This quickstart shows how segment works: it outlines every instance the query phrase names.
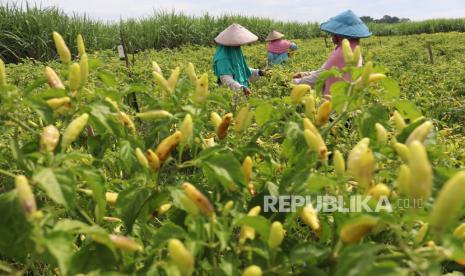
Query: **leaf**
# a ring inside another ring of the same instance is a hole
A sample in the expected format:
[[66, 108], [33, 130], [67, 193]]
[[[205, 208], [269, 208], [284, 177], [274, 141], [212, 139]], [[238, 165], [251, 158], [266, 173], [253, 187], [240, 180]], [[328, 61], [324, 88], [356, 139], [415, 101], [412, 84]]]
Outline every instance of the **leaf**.
[[222, 251], [228, 248], [229, 242], [232, 234], [226, 226], [220, 223], [216, 223], [214, 226], [214, 232], [216, 236], [217, 236], [220, 243], [220, 250]]
[[282, 177], [280, 182], [279, 191], [280, 194], [288, 194], [292, 192], [303, 192], [307, 189], [306, 181], [308, 180], [310, 172], [306, 167], [301, 167], [297, 169], [288, 168], [283, 172]]
[[386, 261], [384, 262], [378, 263], [374, 263], [366, 273], [365, 275], [373, 275], [394, 276], [406, 276], [410, 275], [410, 270], [406, 268], [399, 267], [398, 263], [397, 263], [393, 261]]
[[100, 59], [94, 58], [90, 58], [88, 59], [89, 69], [96, 69], [101, 66], [102, 61]]
[[271, 225], [270, 221], [265, 218], [262, 216], [244, 216], [235, 223], [240, 226], [247, 225], [255, 229], [257, 233], [261, 235], [264, 240], [267, 240], [268, 238]]
[[329, 178], [321, 175], [313, 174], [311, 175], [310, 175], [306, 182], [307, 187], [309, 192], [315, 192], [319, 191], [325, 187], [331, 186], [331, 185], [335, 183]]
[[391, 101], [400, 97], [400, 88], [397, 82], [394, 80], [390, 78], [385, 78], [379, 82], [382, 87], [384, 88], [385, 92], [380, 94], [385, 100]]
[[20, 207], [18, 200], [17, 202], [16, 190], [0, 194], [0, 251], [0, 255], [8, 257], [19, 261], [24, 262], [31, 252], [35, 252], [35, 246], [30, 237], [32, 232], [32, 227], [27, 221], [24, 213]]
[[96, 136], [87, 137], [87, 144], [89, 153], [93, 155], [96, 158], [103, 158], [103, 157], [105, 153], [108, 148], [113, 146], [114, 145], [114, 141], [109, 133], [104, 133], [106, 134], [94, 135]]
[[66, 207], [68, 206], [67, 202], [64, 196], [61, 188], [59, 184], [53, 171], [49, 168], [43, 168], [33, 175], [33, 180], [39, 184], [39, 185], [53, 201]]
[[[76, 179], [74, 174], [69, 173], [69, 169], [62, 168], [58, 168], [54, 170], [54, 172], [56, 179], [59, 184], [67, 205], [67, 207], [71, 209], [71, 208], [75, 206], [76, 200]], [[75, 170], [75, 168], [72, 169]]]
[[345, 104], [349, 99], [348, 94], [348, 89], [349, 85], [347, 82], [343, 81], [339, 81], [331, 85], [331, 91], [332, 101], [331, 99], [332, 105], [332, 109], [338, 112], [339, 113], [341, 112]]
[[207, 160], [213, 156], [217, 154], [219, 154], [228, 153], [229, 151], [222, 147], [216, 146], [208, 148], [207, 148], [201, 151], [198, 157], [197, 156], [197, 160], [204, 161], [202, 160]]
[[116, 78], [113, 74], [110, 73], [105, 71], [99, 71], [97, 74], [98, 78], [105, 84], [110, 87], [111, 87], [115, 88], [117, 85], [118, 84]]
[[159, 206], [168, 200], [169, 196], [168, 192], [160, 193], [151, 193], [151, 190], [145, 187], [136, 187], [127, 189], [119, 193], [117, 202], [116, 207], [118, 213], [120, 217], [124, 222], [127, 229], [127, 233], [132, 233], [132, 228], [137, 218], [144, 216], [153, 211], [143, 207], [149, 206], [155, 208]]
[[290, 122], [287, 126], [285, 133], [285, 139], [283, 143], [282, 151], [282, 155], [287, 158], [292, 159], [292, 162], [298, 158], [298, 154], [304, 152], [308, 147], [304, 137], [303, 132], [300, 128], [298, 124], [294, 122]]
[[96, 219], [99, 224], [101, 222], [106, 212], [106, 208], [107, 204], [106, 205], [105, 191], [106, 193], [105, 184], [105, 178], [97, 171], [90, 168], [85, 168], [87, 169], [81, 170], [82, 174], [81, 174], [84, 179], [89, 187], [92, 191], [92, 197], [96, 203], [96, 207], [98, 211], [95, 212]]
[[121, 219], [123, 220], [125, 224], [128, 229], [128, 233], [132, 232], [132, 227], [139, 214], [140, 211], [146, 203], [150, 195], [150, 190], [144, 187], [136, 187], [127, 189], [119, 193], [116, 207]]
[[97, 225], [89, 225], [84, 223], [80, 221], [68, 219], [63, 219], [59, 221], [54, 227], [54, 231], [60, 231], [69, 233], [74, 234], [83, 234], [87, 236], [91, 239], [97, 242], [106, 246], [115, 254], [115, 247], [109, 238], [107, 231], [103, 228]]
[[55, 121], [52, 109], [50, 108], [44, 100], [37, 98], [36, 98], [31, 97], [24, 100], [25, 104], [32, 108], [41, 118], [41, 119], [45, 121], [46, 124], [51, 124]]
[[103, 245], [96, 243], [90, 243], [80, 248], [80, 250], [73, 256], [70, 268], [70, 275], [75, 275], [79, 273], [88, 273], [95, 270], [104, 271], [117, 271], [117, 260], [115, 256], [112, 251]]
[[39, 96], [43, 99], [57, 98], [62, 97], [66, 97], [67, 95], [66, 90], [53, 88], [50, 88], [40, 93]]
[[353, 245], [345, 247], [341, 252], [338, 259], [339, 261], [334, 274], [336, 276], [348, 276], [369, 275], [371, 274], [367, 274], [375, 260], [376, 253], [384, 247], [383, 245], [363, 244], [358, 245]]
[[106, 129], [108, 132], [113, 133], [113, 130], [109, 122], [109, 118], [111, 118], [112, 114], [112, 113], [109, 107], [103, 104], [99, 103], [94, 103], [89, 107], [90, 109], [91, 118], [90, 119], [93, 124], [95, 127], [95, 132], [98, 133], [104, 133]]
[[315, 90], [318, 94], [319, 93], [323, 92], [323, 90], [326, 80], [332, 77], [340, 77], [340, 73], [338, 68], [334, 66], [330, 70], [322, 71], [324, 72], [320, 73], [317, 79], [317, 81], [315, 85]]
[[255, 119], [256, 123], [260, 126], [263, 126], [270, 118], [271, 120], [274, 110], [274, 109], [272, 105], [268, 103], [266, 103], [259, 105], [255, 110]]
[[221, 257], [221, 262], [219, 265], [220, 268], [225, 275], [240, 275], [240, 271], [239, 270], [240, 264], [236, 255], [232, 254], [227, 254], [227, 255], [222, 258]]
[[48, 234], [45, 238], [45, 245], [50, 253], [56, 260], [59, 266], [61, 274], [66, 275], [68, 271], [72, 256], [75, 250], [75, 247], [73, 241], [73, 237], [69, 233], [63, 232], [59, 232], [55, 231]]
[[375, 141], [377, 138], [375, 126], [376, 123], [380, 123], [386, 126], [389, 119], [389, 114], [388, 110], [384, 107], [380, 105], [376, 105], [369, 108], [364, 112], [357, 118], [358, 126], [361, 137], [367, 137]]
[[92, 162], [93, 156], [90, 154], [83, 153], [75, 151], [71, 151], [73, 152], [61, 153], [59, 153], [55, 155], [55, 162], [60, 163], [67, 161], [73, 161], [85, 163], [88, 162]]
[[290, 252], [290, 258], [291, 264], [300, 264], [309, 262], [311, 263], [315, 263], [319, 260], [327, 256], [331, 253], [331, 249], [327, 247], [321, 248], [315, 244], [311, 242], [307, 242], [302, 244], [299, 244], [293, 248]]
[[172, 238], [181, 238], [186, 236], [186, 234], [185, 230], [181, 227], [171, 222], [167, 222], [161, 226], [157, 231], [155, 235], [149, 240], [153, 244], [154, 248], [159, 248], [164, 246], [166, 242], [167, 241]]
[[426, 121], [427, 120], [423, 117], [420, 117], [416, 119], [416, 120], [405, 127], [400, 134], [396, 136], [397, 141], [401, 143], [405, 143], [405, 142], [411, 133], [420, 125]]
[[241, 186], [245, 186], [245, 178], [242, 169], [241, 163], [235, 158], [233, 154], [229, 152], [230, 153], [224, 153], [211, 156], [203, 162], [203, 167], [210, 182], [213, 184], [217, 181], [221, 183], [225, 188], [230, 188], [232, 184], [234, 186], [240, 185]]
[[55, 225], [53, 229], [55, 231], [60, 232], [60, 231], [64, 232], [77, 233], [84, 232], [84, 231], [88, 226], [88, 225], [81, 221], [68, 219], [60, 219]]
[[134, 149], [132, 147], [130, 142], [125, 140], [119, 142], [119, 156], [122, 166], [121, 166], [125, 172], [130, 173], [134, 167], [136, 160], [134, 153]]
[[408, 100], [400, 100], [395, 103], [395, 107], [396, 107], [403, 117], [410, 119], [412, 121], [416, 119], [417, 118], [422, 116], [421, 112], [419, 111], [414, 103]]
[[38, 88], [47, 83], [47, 79], [44, 77], [40, 77], [36, 79], [23, 90], [23, 92], [26, 96], [31, 92]]

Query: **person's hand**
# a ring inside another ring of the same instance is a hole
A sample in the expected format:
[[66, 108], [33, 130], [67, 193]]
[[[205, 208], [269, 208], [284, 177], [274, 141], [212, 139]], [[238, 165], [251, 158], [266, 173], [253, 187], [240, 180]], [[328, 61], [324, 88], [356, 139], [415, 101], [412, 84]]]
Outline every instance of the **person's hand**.
[[272, 76], [271, 75], [272, 72], [270, 68], [268, 68], [264, 70], [260, 69], [258, 71], [258, 75], [261, 77], [265, 76], [266, 77]]
[[299, 71], [297, 74], [296, 72], [293, 76], [293, 79], [300, 78], [302, 78], [302, 75]]
[[245, 96], [247, 97], [252, 94], [252, 91], [248, 88], [244, 86], [243, 89], [242, 87]]

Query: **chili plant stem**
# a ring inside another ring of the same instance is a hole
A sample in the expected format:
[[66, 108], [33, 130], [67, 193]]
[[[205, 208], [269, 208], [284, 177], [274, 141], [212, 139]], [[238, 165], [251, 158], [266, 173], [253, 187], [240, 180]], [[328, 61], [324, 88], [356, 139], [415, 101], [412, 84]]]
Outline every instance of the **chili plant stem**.
[[34, 132], [34, 129], [31, 128], [23, 122], [22, 122], [19, 120], [15, 118], [8, 114], [6, 115], [8, 119], [14, 122], [20, 126], [22, 128], [30, 132]]

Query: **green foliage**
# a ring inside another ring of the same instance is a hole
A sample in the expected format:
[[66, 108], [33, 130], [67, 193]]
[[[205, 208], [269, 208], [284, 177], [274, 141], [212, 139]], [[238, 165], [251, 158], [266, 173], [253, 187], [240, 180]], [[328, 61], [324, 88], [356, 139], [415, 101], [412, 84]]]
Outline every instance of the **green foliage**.
[[[51, 34], [54, 30], [61, 33], [68, 45], [74, 45], [70, 49], [72, 53], [77, 54], [78, 50], [75, 44], [77, 35], [81, 33], [89, 53], [98, 50], [111, 49], [115, 50], [120, 41], [120, 31], [124, 33], [129, 53], [133, 53], [150, 49], [174, 48], [184, 45], [212, 45], [214, 37], [229, 25], [235, 22], [242, 24], [258, 36], [262, 42], [270, 31], [274, 29], [284, 32], [289, 39], [305, 39], [318, 37], [323, 35], [317, 23], [313, 22], [304, 23], [275, 21], [266, 18], [227, 14], [219, 16], [213, 16], [208, 14], [198, 17], [172, 11], [157, 11], [151, 16], [139, 19], [129, 19], [118, 22], [105, 22], [92, 19], [85, 15], [67, 15], [58, 8], [43, 8], [39, 6], [31, 6], [27, 4], [7, 4], [0, 6], [0, 58], [7, 62], [19, 62], [23, 59], [28, 58], [44, 61], [52, 59], [56, 56]], [[377, 36], [395, 35], [428, 34], [442, 32], [465, 32], [465, 26], [464, 19], [435, 19], [416, 22], [405, 22], [393, 24], [375, 23], [368, 24], [371, 31]]]
[[[60, 275], [90, 274], [159, 275], [177, 275], [182, 271], [167, 251], [168, 239], [179, 239], [194, 259], [194, 275], [240, 275], [247, 266], [258, 265], [266, 275], [384, 275], [435, 274], [454, 271], [465, 258], [462, 238], [451, 235], [459, 220], [444, 227], [447, 231], [433, 243], [430, 233], [416, 242], [421, 224], [427, 222], [432, 203], [445, 181], [464, 167], [463, 128], [457, 118], [444, 116], [451, 108], [462, 107], [463, 93], [462, 72], [463, 45], [450, 45], [450, 37], [464, 37], [460, 34], [416, 35], [407, 40], [397, 37], [366, 39], [362, 45], [365, 59], [375, 62], [375, 73], [386, 73], [390, 78], [357, 89], [353, 81], [340, 81], [333, 88], [333, 109], [330, 122], [318, 129], [329, 153], [326, 160], [310, 149], [304, 136], [303, 121], [305, 114], [304, 103], [290, 104], [290, 72], [319, 67], [330, 51], [321, 39], [298, 41], [301, 50], [286, 65], [273, 67], [271, 77], [262, 79], [251, 86], [253, 94], [247, 99], [240, 94], [217, 86], [210, 63], [214, 49], [207, 47], [188, 47], [140, 52], [129, 70], [110, 50], [90, 54], [90, 74], [88, 83], [74, 93], [68, 87], [67, 66], [54, 62], [49, 62], [64, 82], [66, 90], [50, 89], [43, 78], [44, 64], [27, 61], [20, 65], [7, 65], [7, 85], [0, 87], [0, 214], [0, 269], [8, 273], [19, 272], [42, 275], [59, 271]], [[354, 146], [364, 137], [371, 137], [370, 148], [376, 166], [371, 185], [384, 183], [390, 192], [389, 199], [395, 206], [393, 212], [370, 213], [371, 222], [380, 222], [367, 228], [350, 225], [365, 219], [369, 214], [322, 212], [316, 214], [321, 230], [312, 229], [300, 216], [300, 208], [290, 213], [264, 211], [264, 195], [339, 195], [346, 199], [353, 195], [365, 195], [370, 192], [358, 187], [351, 172], [335, 174], [331, 152], [338, 150], [347, 158]], [[413, 130], [425, 120], [434, 120], [434, 129], [424, 142], [434, 172], [433, 195], [421, 208], [402, 209], [395, 205], [404, 196], [397, 193], [397, 172], [403, 163], [390, 143], [379, 143], [374, 125], [379, 122], [386, 128], [389, 137], [403, 143]], [[176, 65], [184, 68], [189, 60], [195, 63], [198, 73], [208, 72], [210, 93], [205, 103], [191, 100], [196, 88], [183, 71], [175, 90], [170, 94], [154, 83], [151, 74], [151, 60], [159, 62], [165, 78]], [[166, 161], [156, 170], [141, 166], [135, 154], [135, 148], [156, 150], [161, 141], [178, 129], [187, 113], [193, 118], [193, 137], [187, 144], [175, 146]], [[52, 152], [40, 151], [41, 132], [46, 125], [53, 124], [63, 133], [70, 122], [85, 112], [90, 116], [87, 126], [69, 148], [58, 147]], [[211, 112], [236, 114], [245, 103], [254, 114], [253, 122], [243, 133], [236, 133], [231, 125], [226, 139], [219, 140], [210, 121]], [[39, 211], [33, 214], [25, 213], [12, 177], [22, 174], [28, 178]], [[149, 121], [135, 120], [131, 93], [136, 95], [141, 111], [165, 110], [173, 114], [172, 118]], [[264, 67], [266, 63], [263, 45], [243, 47], [251, 67]], [[271, 226], [274, 221], [281, 222], [286, 232], [283, 242], [274, 250], [268, 247]], [[438, 56], [435, 67], [425, 63], [426, 53], [421, 54], [422, 38], [430, 40], [443, 55]], [[50, 108], [46, 102], [50, 98], [71, 96], [71, 105], [59, 112]], [[407, 119], [408, 126], [399, 131], [388, 117], [396, 109]], [[253, 161], [251, 181], [247, 184], [241, 163], [248, 155]], [[122, 122], [121, 111], [134, 120], [134, 132]], [[184, 192], [183, 182], [191, 183], [199, 190], [194, 195]], [[208, 217], [202, 211], [211, 202], [216, 214]], [[345, 68], [356, 79], [361, 72], [356, 68]], [[262, 208], [255, 216], [247, 215], [256, 205]], [[346, 244], [339, 237], [348, 224], [352, 232], [344, 232]], [[114, 235], [127, 238], [118, 244]], [[316, 92], [317, 103], [322, 104], [321, 94]], [[205, 142], [213, 137], [215, 146]]]

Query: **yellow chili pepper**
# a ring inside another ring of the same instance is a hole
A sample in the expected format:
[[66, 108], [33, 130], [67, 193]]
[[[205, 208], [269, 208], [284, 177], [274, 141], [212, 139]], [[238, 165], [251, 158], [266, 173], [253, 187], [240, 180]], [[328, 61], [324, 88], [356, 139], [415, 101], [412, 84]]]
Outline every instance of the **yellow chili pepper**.
[[379, 219], [366, 215], [361, 216], [351, 220], [342, 227], [340, 233], [340, 237], [343, 242], [348, 244], [357, 243], [368, 233], [376, 226], [378, 225]]
[[442, 235], [449, 226], [459, 215], [465, 199], [465, 171], [461, 171], [457, 173], [445, 183], [439, 192], [436, 198], [430, 214], [430, 224], [433, 231], [438, 235]]
[[53, 39], [56, 47], [57, 53], [58, 53], [60, 58], [63, 63], [67, 64], [71, 63], [71, 55], [70, 51], [61, 35], [57, 32], [53, 32]]
[[422, 143], [417, 141], [413, 141], [409, 148], [410, 152], [409, 160], [408, 165], [411, 173], [409, 189], [408, 190], [411, 197], [418, 200], [420, 199], [425, 201], [431, 196], [432, 188], [432, 183], [433, 177], [432, 168], [427, 156], [426, 150]]
[[35, 198], [31, 188], [27, 179], [24, 175], [19, 175], [15, 177], [15, 183], [18, 199], [22, 208], [26, 214], [27, 216], [33, 215], [36, 211], [37, 213], [37, 208]]
[[268, 240], [268, 246], [273, 250], [277, 249], [281, 244], [284, 238], [285, 233], [283, 227], [283, 226], [280, 221], [276, 221], [272, 223]]
[[6, 79], [6, 70], [4, 61], [1, 58], [0, 61], [0, 87], [3, 86], [5, 86], [7, 84]]
[[40, 145], [41, 151], [53, 152], [55, 149], [59, 141], [60, 135], [60, 134], [57, 128], [53, 125], [48, 125], [50, 126], [45, 127], [42, 132], [40, 141]]
[[180, 143], [185, 144], [187, 143], [192, 136], [193, 130], [193, 125], [192, 118], [190, 114], [187, 114], [184, 119], [180, 127], [181, 136], [180, 139]]
[[194, 84], [196, 84], [198, 79], [195, 71], [195, 67], [194, 67], [193, 63], [189, 62], [186, 68], [186, 71], [190, 81]]
[[79, 56], [82, 58], [83, 55], [87, 53], [86, 52], [84, 41], [83, 38], [81, 34], [78, 34], [77, 39], [77, 45]]
[[110, 234], [109, 237], [111, 241], [115, 246], [117, 248], [122, 250], [131, 252], [138, 251], [143, 251], [143, 246], [128, 237]]
[[209, 94], [208, 85], [208, 75], [209, 74], [205, 73], [196, 81], [196, 90], [195, 94], [194, 99], [196, 102], [204, 102], [207, 98]]
[[250, 265], [252, 266], [249, 266], [243, 271], [242, 276], [262, 276], [262, 269], [258, 266], [254, 265]]
[[218, 136], [219, 139], [223, 139], [226, 138], [228, 131], [229, 126], [233, 119], [233, 114], [231, 113], [226, 113], [228, 114], [224, 115], [222, 119], [220, 124], [219, 124], [216, 132]]
[[319, 234], [321, 231], [321, 226], [317, 215], [317, 211], [313, 208], [311, 204], [309, 204], [304, 207], [301, 212], [300, 216], [303, 222], [311, 228], [315, 233]]
[[181, 136], [181, 132], [180, 131], [176, 131], [176, 132], [164, 139], [157, 147], [155, 152], [159, 159], [162, 164], [165, 160], [166, 160], [173, 149], [177, 146], [180, 141]]
[[135, 150], [135, 154], [138, 161], [141, 166], [145, 168], [149, 168], [149, 164], [148, 160], [141, 149], [140, 148], [136, 148]]
[[188, 276], [192, 275], [194, 268], [194, 262], [195, 264], [194, 258], [192, 254], [184, 245], [180, 240], [176, 239], [170, 239], [168, 242], [168, 252], [171, 258], [174, 262], [181, 273], [182, 276]]
[[186, 194], [196, 205], [199, 209], [201, 211], [207, 215], [208, 216], [212, 216], [216, 213], [213, 206], [207, 197], [200, 192], [196, 187], [191, 184], [187, 182], [185, 182], [184, 184], [183, 182], [183, 187]]
[[53, 69], [47, 66], [45, 68], [45, 75], [47, 79], [48, 83], [51, 88], [61, 89], [65, 89], [65, 87], [60, 79], [56, 73]]
[[67, 148], [71, 143], [75, 141], [79, 135], [83, 130], [87, 124], [89, 117], [90, 116], [86, 113], [85, 113], [80, 116], [71, 122], [65, 130], [63, 136], [61, 143], [62, 148], [63, 150]]
[[181, 72], [180, 67], [176, 67], [172, 72], [168, 80], [167, 79], [168, 85], [171, 91], [174, 91], [176, 87], [179, 78], [180, 72]]
[[331, 101], [324, 101], [324, 103], [319, 107], [316, 118], [316, 125], [320, 127], [324, 125], [329, 121], [329, 117], [331, 112], [332, 106]]
[[290, 95], [292, 103], [295, 104], [301, 103], [300, 102], [305, 93], [309, 92], [311, 89], [311, 87], [309, 85], [305, 84], [298, 84], [293, 87]]

